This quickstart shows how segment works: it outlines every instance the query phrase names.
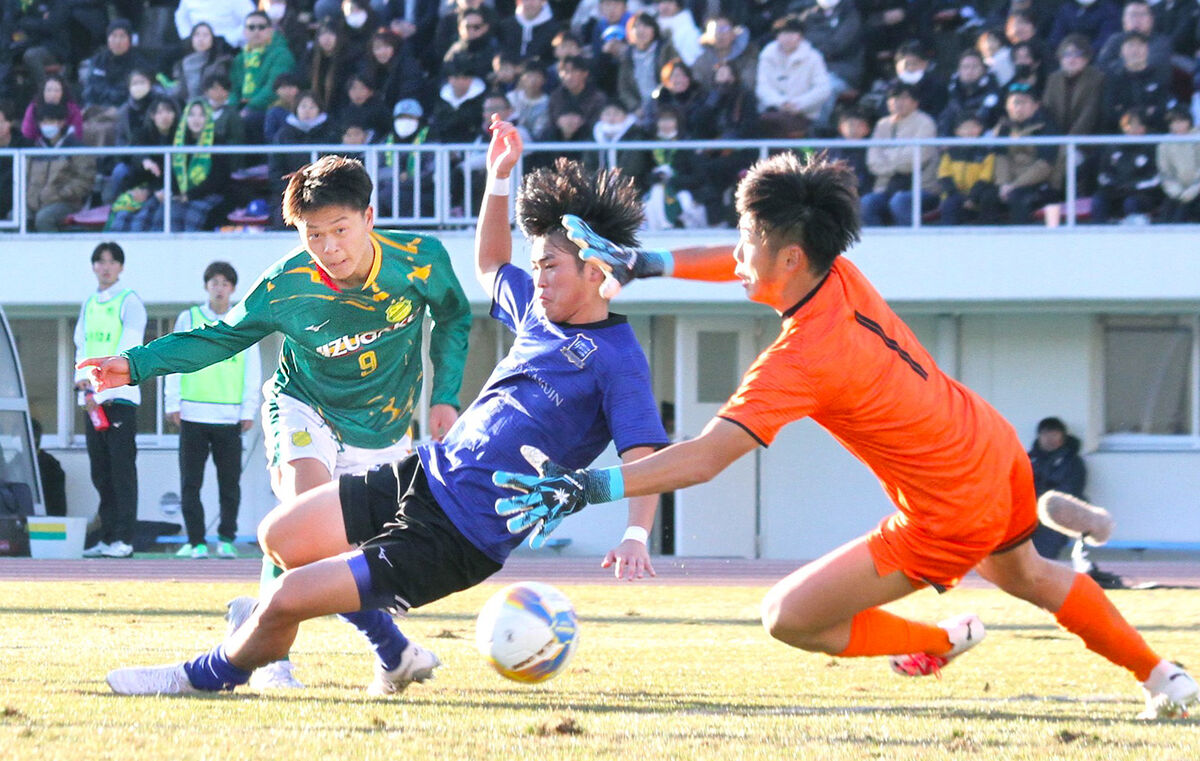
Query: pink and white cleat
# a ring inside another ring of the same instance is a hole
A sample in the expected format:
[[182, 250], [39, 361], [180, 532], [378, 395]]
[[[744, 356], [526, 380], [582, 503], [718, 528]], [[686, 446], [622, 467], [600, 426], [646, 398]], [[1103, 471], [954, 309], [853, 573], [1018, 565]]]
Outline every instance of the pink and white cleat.
[[982, 641], [986, 634], [985, 626], [976, 614], [965, 614], [939, 623], [938, 626], [947, 632], [952, 647], [950, 651], [943, 655], [932, 655], [924, 652], [890, 656], [889, 660], [892, 670], [899, 674], [907, 676], [924, 676], [931, 675], [940, 676], [940, 670], [956, 657]]

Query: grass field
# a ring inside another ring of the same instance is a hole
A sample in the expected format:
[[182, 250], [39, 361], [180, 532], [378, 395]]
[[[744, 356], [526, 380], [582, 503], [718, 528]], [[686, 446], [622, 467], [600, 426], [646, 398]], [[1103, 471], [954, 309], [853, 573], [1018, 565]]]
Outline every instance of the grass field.
[[[1200, 721], [1145, 722], [1134, 719], [1141, 706], [1140, 690], [1128, 674], [1088, 652], [1041, 612], [989, 590], [960, 590], [944, 597], [923, 591], [891, 609], [933, 619], [975, 609], [989, 626], [988, 640], [946, 670], [941, 678], [908, 679], [892, 675], [883, 659], [838, 659], [795, 651], [767, 638], [757, 621], [761, 589], [745, 587], [673, 587], [660, 584], [564, 586], [581, 618], [581, 645], [568, 671], [550, 683], [531, 687], [507, 682], [493, 672], [474, 651], [474, 614], [497, 585], [485, 585], [419, 611], [403, 625], [407, 633], [437, 651], [445, 664], [435, 680], [389, 700], [365, 696], [371, 665], [356, 632], [330, 618], [308, 623], [292, 651], [306, 691], [261, 694], [248, 690], [208, 698], [114, 697], [102, 679], [111, 667], [177, 661], [212, 646], [223, 634], [223, 602], [246, 591], [243, 585], [157, 582], [89, 583], [0, 583], [0, 757], [7, 761], [31, 759], [610, 759], [989, 759], [1140, 759], [1192, 761], [1200, 757]], [[1200, 667], [1200, 590], [1115, 592], [1116, 602], [1161, 653]]]

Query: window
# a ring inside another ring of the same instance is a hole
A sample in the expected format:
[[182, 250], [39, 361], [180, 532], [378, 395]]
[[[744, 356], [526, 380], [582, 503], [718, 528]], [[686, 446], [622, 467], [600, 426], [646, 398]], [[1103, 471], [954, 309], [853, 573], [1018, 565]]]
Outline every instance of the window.
[[1103, 322], [1104, 358], [1104, 424], [1111, 443], [1135, 446], [1153, 446], [1157, 442], [1163, 446], [1179, 447], [1179, 437], [1200, 437], [1200, 423], [1197, 419], [1197, 394], [1198, 320], [1198, 316], [1122, 316], [1106, 318]]

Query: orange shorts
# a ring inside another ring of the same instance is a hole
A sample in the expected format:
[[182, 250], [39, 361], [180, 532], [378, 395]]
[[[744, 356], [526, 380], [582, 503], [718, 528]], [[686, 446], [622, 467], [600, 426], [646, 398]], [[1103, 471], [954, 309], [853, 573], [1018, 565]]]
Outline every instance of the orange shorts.
[[1023, 451], [1013, 459], [1008, 475], [995, 480], [992, 489], [977, 491], [977, 500], [938, 505], [935, 511], [915, 511], [916, 517], [899, 511], [884, 519], [868, 537], [868, 546], [877, 572], [881, 577], [898, 570], [911, 579], [917, 588], [930, 584], [942, 592], [951, 588], [990, 554], [1006, 551], [1029, 538], [1037, 527], [1036, 500], [1031, 464]]

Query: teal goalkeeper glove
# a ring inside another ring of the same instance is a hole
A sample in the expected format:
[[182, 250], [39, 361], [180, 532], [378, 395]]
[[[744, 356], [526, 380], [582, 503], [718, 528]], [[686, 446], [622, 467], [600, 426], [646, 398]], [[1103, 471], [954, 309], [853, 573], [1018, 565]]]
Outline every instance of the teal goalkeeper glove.
[[537, 470], [537, 476], [503, 471], [494, 472], [492, 480], [496, 485], [523, 493], [518, 496], [496, 500], [495, 512], [502, 516], [511, 516], [507, 522], [508, 531], [516, 535], [533, 527], [529, 544], [532, 549], [541, 549], [548, 537], [566, 517], [583, 509], [587, 504], [614, 500], [623, 497], [623, 484], [619, 468], [596, 470], [581, 469], [570, 471], [553, 462], [536, 447], [526, 445], [521, 447], [522, 456]]
[[606, 276], [600, 290], [602, 296], [607, 299], [613, 299], [625, 284], [636, 278], [669, 276], [673, 267], [673, 258], [670, 252], [665, 250], [652, 250], [620, 246], [595, 233], [586, 222], [576, 215], [567, 214], [561, 219], [568, 238], [580, 248], [579, 255], [583, 260], [593, 262], [605, 272]]

